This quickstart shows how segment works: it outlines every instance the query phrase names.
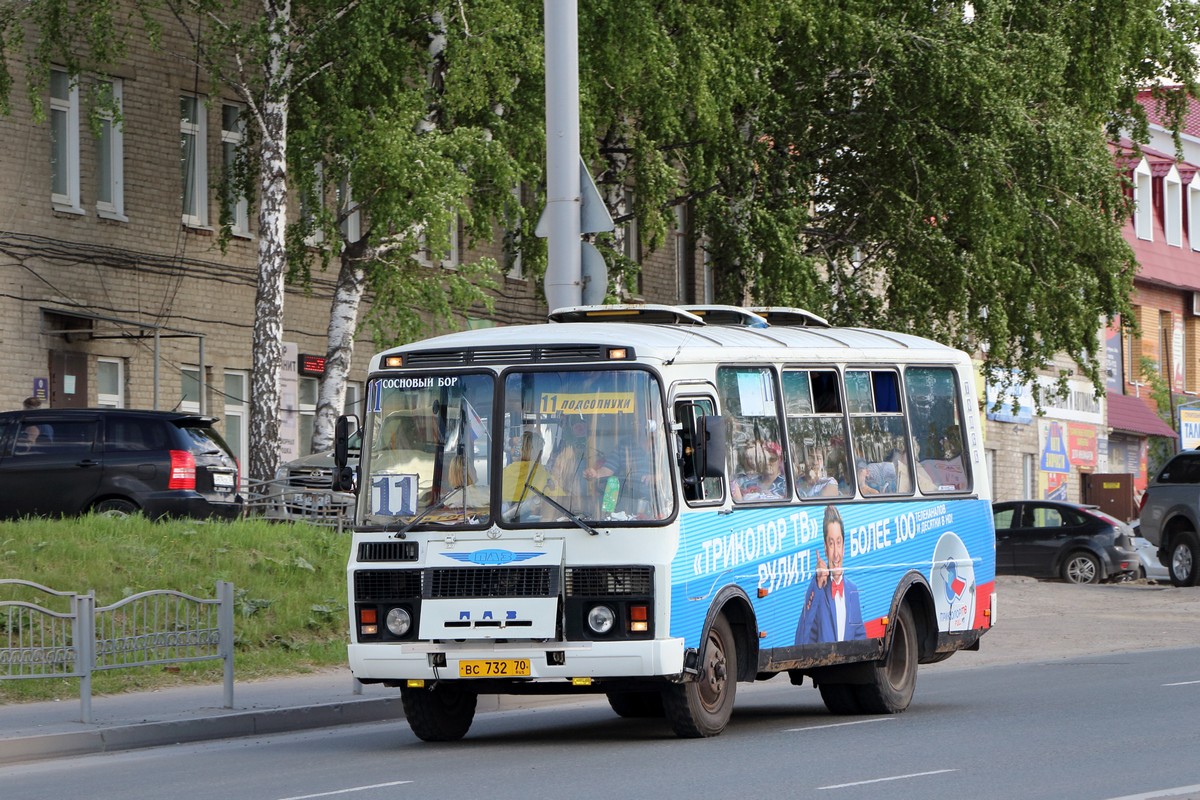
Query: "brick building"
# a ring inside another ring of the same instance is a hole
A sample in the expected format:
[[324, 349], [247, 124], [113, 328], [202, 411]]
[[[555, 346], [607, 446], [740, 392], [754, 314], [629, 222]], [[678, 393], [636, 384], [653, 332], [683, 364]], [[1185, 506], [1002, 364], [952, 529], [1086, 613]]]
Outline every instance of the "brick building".
[[[221, 419], [221, 430], [245, 463], [256, 270], [256, 209], [238, 203], [233, 236], [224, 251], [218, 244], [219, 186], [223, 169], [243, 135], [237, 118], [241, 109], [233, 94], [202, 82], [191, 68], [133, 40], [125, 60], [102, 83], [120, 110], [119, 124], [104, 116], [93, 125], [92, 88], [99, 78], [55, 70], [43, 99], [47, 119], [38, 122], [24, 90], [25, 76], [19, 59], [8, 59], [14, 79], [10, 113], [0, 120], [0, 338], [6, 354], [0, 408], [14, 408], [34, 394], [53, 407], [115, 406], [203, 411]], [[290, 287], [284, 305], [285, 351], [281, 461], [306, 452], [318, 381], [310, 368], [323, 356], [335, 273], [316, 273], [309, 291]], [[664, 248], [644, 255], [634, 229], [627, 252], [645, 263], [640, 295], [664, 302], [703, 300], [704, 290], [682, 213]], [[496, 294], [496, 309], [489, 319], [462, 319], [463, 327], [531, 321], [546, 315], [539, 285], [522, 275], [518, 259], [505, 258], [500, 231], [492, 244], [450, 259], [488, 257], [513, 265]], [[353, 361], [347, 404], [358, 400], [373, 343], [361, 340]], [[166, 28], [165, 52], [186, 50]]]

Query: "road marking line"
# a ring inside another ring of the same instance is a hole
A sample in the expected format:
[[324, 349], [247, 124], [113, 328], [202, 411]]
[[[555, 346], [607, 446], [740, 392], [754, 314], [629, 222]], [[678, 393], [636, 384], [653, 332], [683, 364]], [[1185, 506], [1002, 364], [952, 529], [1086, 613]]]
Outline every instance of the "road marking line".
[[1161, 686], [1168, 687], [1180, 686], [1200, 684], [1200, 680], [1196, 680], [1192, 681], [1188, 681], [1173, 683], [1164, 684]]
[[853, 787], [871, 784], [939, 774], [949, 773], [959, 771], [956, 769], [942, 769], [931, 771], [895, 776], [862, 781], [817, 787], [820, 790]]
[[846, 726], [872, 723], [890, 721], [895, 717], [880, 717], [882, 718], [845, 722], [828, 724], [797, 728], [785, 729], [784, 732], [799, 732], [832, 728]]
[[1193, 797], [1200, 794], [1200, 784], [1196, 785], [1173, 788], [1133, 795], [1129, 795], [1116, 798], [1112, 798], [1109, 800], [1153, 800], [1156, 798]]
[[326, 797], [336, 795], [394, 786], [408, 784], [414, 782], [406, 780], [354, 787], [326, 792], [283, 798], [280, 800], [308, 800], [312, 798]]

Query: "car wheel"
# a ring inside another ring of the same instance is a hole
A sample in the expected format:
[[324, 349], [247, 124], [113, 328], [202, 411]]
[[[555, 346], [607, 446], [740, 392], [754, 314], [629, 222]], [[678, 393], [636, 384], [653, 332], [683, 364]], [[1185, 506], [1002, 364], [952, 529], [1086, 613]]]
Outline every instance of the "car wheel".
[[129, 500], [122, 498], [108, 498], [97, 503], [94, 508], [95, 513], [111, 517], [124, 517], [132, 515], [136, 513], [140, 510], [136, 504]]
[[1079, 551], [1069, 554], [1062, 566], [1062, 576], [1065, 581], [1075, 584], [1093, 584], [1099, 582], [1101, 575], [1100, 564], [1097, 558], [1091, 554], [1083, 551]]
[[1196, 585], [1197, 581], [1198, 559], [1198, 551], [1200, 547], [1195, 533], [1189, 531], [1178, 534], [1173, 540], [1171, 546], [1168, 567], [1172, 584], [1177, 587], [1187, 587]]

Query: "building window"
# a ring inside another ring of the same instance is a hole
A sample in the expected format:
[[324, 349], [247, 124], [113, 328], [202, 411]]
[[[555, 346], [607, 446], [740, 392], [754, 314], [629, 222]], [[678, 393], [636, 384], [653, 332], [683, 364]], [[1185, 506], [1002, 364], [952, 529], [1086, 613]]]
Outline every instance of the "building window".
[[208, 224], [207, 193], [208, 177], [206, 147], [206, 122], [203, 98], [190, 95], [180, 96], [180, 155], [182, 194], [182, 220], [185, 225], [204, 228]]
[[1164, 220], [1165, 238], [1168, 245], [1182, 247], [1182, 185], [1177, 169], [1173, 166], [1163, 180], [1164, 196]]
[[1189, 184], [1187, 197], [1188, 233], [1191, 250], [1200, 251], [1200, 172], [1198, 172]]
[[715, 288], [715, 274], [710, 252], [707, 247], [702, 249], [703, 269], [704, 303], [709, 304], [714, 303], [716, 295]]
[[352, 194], [352, 190], [348, 180], [343, 180], [338, 186], [338, 209], [341, 220], [341, 232], [345, 242], [353, 244], [357, 242], [362, 238], [361, 227], [361, 212]]
[[80, 204], [79, 99], [78, 83], [65, 70], [53, 69], [50, 76], [50, 121], [52, 145], [51, 162], [52, 190], [52, 202], [57, 210], [83, 214]]
[[[240, 464], [246, 464], [248, 459], [247, 446], [248, 437], [247, 433], [249, 414], [249, 407], [247, 401], [248, 374], [243, 371], [226, 370], [224, 374], [224, 417], [225, 421], [224, 438]], [[245, 480], [244, 470], [242, 472], [242, 480]]]
[[[625, 191], [624, 210], [629, 219], [623, 224], [623, 255], [632, 262], [641, 266], [638, 222], [634, 212], [635, 206], [634, 192], [628, 187]], [[638, 269], [634, 280], [633, 293], [640, 296], [644, 293], [644, 283], [642, 270]]]
[[348, 415], [353, 414], [358, 415], [360, 411], [360, 405], [362, 398], [362, 382], [348, 381], [346, 383], [344, 404], [342, 413]]
[[1022, 455], [1022, 497], [1025, 499], [1031, 499], [1036, 497], [1036, 491], [1037, 479], [1035, 458], [1034, 454], [1026, 453]]
[[305, 455], [310, 453], [315, 420], [319, 386], [317, 377], [300, 376], [298, 390], [298, 416], [299, 426], [297, 447], [300, 454]]
[[120, 117], [123, 106], [123, 85], [118, 78], [100, 84], [100, 94], [103, 105], [98, 112], [98, 128], [96, 140], [96, 168], [97, 214], [104, 218], [125, 221], [123, 198], [123, 123]]
[[432, 266], [435, 262], [445, 269], [456, 269], [461, 263], [461, 252], [460, 248], [461, 236], [461, 220], [457, 212], [449, 222], [447, 230], [445, 257], [439, 259], [435, 258], [435, 252], [423, 230], [419, 237], [419, 248], [417, 258], [423, 265]]
[[1153, 223], [1154, 213], [1152, 193], [1152, 177], [1147, 163], [1144, 158], [1134, 170], [1133, 198], [1135, 207], [1134, 217], [1135, 231], [1138, 238], [1147, 241], [1153, 241]]
[[675, 252], [675, 259], [677, 282], [677, 296], [680, 303], [690, 303], [694, 301], [693, 270], [693, 258], [688, 245], [687, 218], [687, 206], [679, 205], [674, 208], [675, 223], [672, 235]]
[[123, 361], [116, 358], [102, 358], [97, 359], [97, 406], [105, 408], [124, 408], [124, 394]]
[[521, 250], [521, 226], [523, 205], [522, 200], [522, 187], [519, 183], [511, 191], [514, 201], [511, 214], [506, 213], [506, 222], [503, 240], [504, 264], [506, 268], [507, 277], [516, 280], [523, 279], [523, 266]]
[[1173, 329], [1172, 316], [1169, 311], [1161, 311], [1159, 315], [1158, 338], [1158, 371], [1160, 376], [1167, 381], [1169, 386], [1172, 385], [1172, 352], [1171, 341]]
[[322, 226], [321, 212], [324, 206], [324, 169], [323, 164], [319, 163], [314, 166], [312, 186], [306, 191], [302, 191], [300, 214], [308, 230], [305, 240], [305, 245], [314, 248], [320, 247], [324, 243], [325, 237], [325, 232]]
[[[1135, 387], [1141, 385], [1140, 340], [1135, 332], [1128, 332], [1124, 338], [1124, 354], [1126, 362], [1126, 371], [1127, 381]], [[1134, 320], [1141, 320], [1141, 308], [1134, 306], [1133, 311]]]
[[180, 370], [181, 382], [180, 400], [178, 406], [179, 410], [188, 413], [203, 413], [201, 403], [202, 393], [200, 385], [200, 374], [197, 367], [183, 367]]
[[248, 201], [239, 179], [237, 166], [239, 155], [245, 139], [245, 124], [243, 110], [240, 106], [232, 104], [222, 104], [222, 130], [221, 134], [226, 207], [229, 218], [230, 232], [235, 236], [248, 238], [250, 234], [248, 211]]

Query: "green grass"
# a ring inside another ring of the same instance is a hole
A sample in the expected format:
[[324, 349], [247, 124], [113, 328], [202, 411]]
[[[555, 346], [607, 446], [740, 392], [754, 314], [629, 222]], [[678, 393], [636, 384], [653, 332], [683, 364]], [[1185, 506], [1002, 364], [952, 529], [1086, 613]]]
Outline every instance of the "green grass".
[[[0, 579], [23, 579], [60, 591], [95, 594], [97, 607], [110, 605], [139, 592], [167, 588], [203, 598], [215, 598], [217, 580], [231, 581], [235, 592], [235, 681], [308, 672], [346, 664], [347, 621], [345, 571], [350, 537], [325, 528], [251, 520], [229, 523], [189, 521], [148, 522], [144, 519], [89, 516], [74, 519], [0, 522]], [[94, 674], [93, 693], [99, 695], [192, 683], [219, 683], [223, 677], [220, 660], [180, 665], [122, 668]], [[78, 698], [80, 679], [0, 679], [0, 703]], [[65, 602], [42, 593], [0, 586], [0, 600], [24, 600], [65, 612]], [[0, 627], [0, 646], [7, 642]]]

